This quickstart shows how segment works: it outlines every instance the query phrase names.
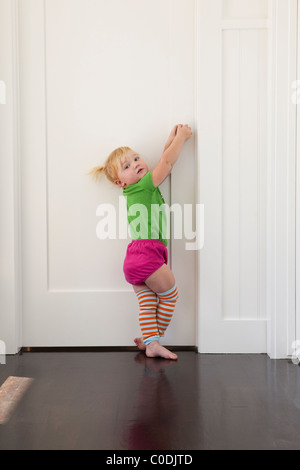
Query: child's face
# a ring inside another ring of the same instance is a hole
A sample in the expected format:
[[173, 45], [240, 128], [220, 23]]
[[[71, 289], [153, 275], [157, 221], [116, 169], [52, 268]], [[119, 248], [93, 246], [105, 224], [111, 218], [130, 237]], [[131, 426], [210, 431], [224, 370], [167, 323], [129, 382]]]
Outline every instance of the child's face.
[[129, 151], [125, 156], [119, 169], [118, 174], [118, 180], [115, 181], [115, 183], [123, 188], [125, 188], [140, 181], [146, 174], [148, 171], [148, 167], [146, 163], [142, 160], [138, 154], [133, 151]]

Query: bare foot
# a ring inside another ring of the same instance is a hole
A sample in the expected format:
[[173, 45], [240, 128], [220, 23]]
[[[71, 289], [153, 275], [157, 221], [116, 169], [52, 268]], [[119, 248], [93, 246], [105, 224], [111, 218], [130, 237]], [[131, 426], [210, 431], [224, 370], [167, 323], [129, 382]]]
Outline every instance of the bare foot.
[[145, 349], [146, 351], [146, 347], [145, 343], [144, 343], [142, 338], [135, 338], [134, 341], [136, 345], [138, 348], [139, 349], [144, 351]]
[[149, 344], [146, 348], [146, 356], [149, 357], [161, 357], [166, 359], [177, 360], [178, 356], [170, 351], [164, 347], [157, 341], [153, 341], [153, 342]]

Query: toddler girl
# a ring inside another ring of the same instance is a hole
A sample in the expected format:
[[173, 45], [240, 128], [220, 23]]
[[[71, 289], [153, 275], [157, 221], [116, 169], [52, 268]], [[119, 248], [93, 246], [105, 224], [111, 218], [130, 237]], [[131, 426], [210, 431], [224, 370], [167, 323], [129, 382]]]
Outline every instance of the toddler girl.
[[[143, 337], [134, 340], [139, 350], [145, 350], [147, 357], [162, 357], [168, 359], [176, 360], [178, 356], [162, 346], [159, 341], [163, 336], [171, 320], [178, 297], [178, 293], [174, 276], [168, 265], [167, 241], [165, 237], [162, 213], [152, 208], [163, 206], [164, 201], [158, 187], [170, 174], [184, 144], [192, 136], [191, 127], [180, 125], [175, 126], [172, 130], [165, 146], [162, 156], [151, 173], [147, 165], [139, 155], [129, 147], [120, 147], [111, 153], [103, 166], [96, 167], [90, 172], [96, 176], [102, 173], [113, 183], [123, 189], [123, 193], [127, 200], [127, 212], [132, 241], [128, 246], [123, 268], [126, 280], [132, 285], [139, 301], [139, 321]], [[138, 222], [136, 216], [137, 212], [139, 213]]]

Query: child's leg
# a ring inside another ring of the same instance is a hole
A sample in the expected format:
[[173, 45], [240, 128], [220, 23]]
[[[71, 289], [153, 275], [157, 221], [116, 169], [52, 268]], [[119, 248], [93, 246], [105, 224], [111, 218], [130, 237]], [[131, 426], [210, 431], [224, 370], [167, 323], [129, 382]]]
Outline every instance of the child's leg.
[[173, 315], [178, 297], [178, 291], [176, 285], [174, 276], [172, 272], [168, 266], [165, 263], [161, 268], [156, 271], [146, 281], [146, 285], [154, 292], [156, 292], [159, 301], [157, 309], [157, 320], [159, 332], [160, 336], [164, 336], [165, 332], [169, 325]]
[[[158, 302], [156, 294], [152, 290], [145, 285], [141, 290], [135, 289], [139, 304], [139, 321], [141, 330], [143, 337], [141, 342], [139, 339], [134, 340], [140, 349], [144, 349], [149, 344], [154, 341], [159, 341], [159, 331], [157, 321], [157, 308]], [[142, 347], [142, 341], [144, 344]]]
[[[167, 265], [164, 264], [146, 280], [146, 286], [133, 286], [135, 292], [139, 299], [140, 305], [140, 320], [144, 322], [141, 326], [143, 338], [136, 338], [135, 342], [139, 349], [146, 349], [146, 355], [149, 357], [161, 357], [176, 360], [177, 356], [159, 344], [159, 337], [163, 335], [172, 317], [178, 297], [178, 293], [176, 288], [174, 275]], [[154, 304], [152, 295], [156, 296], [156, 292], [159, 299], [159, 306], [156, 302], [155, 317], [154, 321]], [[145, 301], [148, 295], [150, 299], [147, 307]], [[160, 329], [157, 321], [158, 317], [161, 324]], [[153, 336], [146, 336], [151, 332]], [[145, 323], [152, 323], [152, 325], [146, 325]], [[153, 328], [151, 331], [147, 328]], [[158, 312], [156, 307], [159, 307]]]
[[178, 292], [177, 287], [175, 284], [171, 289], [163, 293], [159, 293], [157, 294], [159, 301], [157, 309], [157, 321], [160, 337], [163, 337], [166, 330], [172, 318], [178, 298]]
[[152, 274], [152, 275], [146, 279], [145, 283], [153, 292], [158, 293], [162, 293], [166, 292], [172, 288], [173, 288], [176, 283], [174, 275], [169, 267], [165, 264]]
[[[172, 318], [178, 298], [178, 293], [174, 276], [172, 272], [167, 265], [164, 265], [146, 280], [146, 285], [137, 286], [133, 286], [135, 292], [138, 298], [140, 309], [140, 313], [139, 317], [142, 331], [144, 337], [148, 338], [152, 328], [153, 333], [152, 336], [163, 336]], [[154, 322], [154, 307], [157, 322]], [[145, 328], [147, 325], [150, 329]]]
[[[163, 336], [171, 320], [178, 297], [178, 292], [176, 286], [174, 275], [168, 266], [165, 264], [146, 280], [146, 284], [151, 290], [157, 294], [159, 301], [157, 312], [157, 322], [160, 336]], [[146, 347], [146, 353], [148, 357], [156, 357], [158, 356], [175, 360], [177, 359], [177, 355], [172, 353], [161, 345], [156, 340]]]

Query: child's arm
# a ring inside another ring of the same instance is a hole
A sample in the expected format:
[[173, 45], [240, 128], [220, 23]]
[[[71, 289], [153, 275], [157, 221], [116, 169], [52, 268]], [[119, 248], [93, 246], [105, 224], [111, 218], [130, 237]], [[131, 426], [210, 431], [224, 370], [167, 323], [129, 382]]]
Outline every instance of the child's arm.
[[183, 126], [179, 125], [174, 127], [170, 135], [161, 158], [159, 162], [152, 172], [153, 183], [155, 187], [159, 186], [169, 175], [180, 154], [182, 148], [185, 142], [192, 136], [191, 129], [188, 125]]
[[170, 145], [171, 145], [175, 137], [176, 137], [178, 125], [175, 125], [172, 130], [165, 145], [164, 150], [165, 151], [167, 150]]

